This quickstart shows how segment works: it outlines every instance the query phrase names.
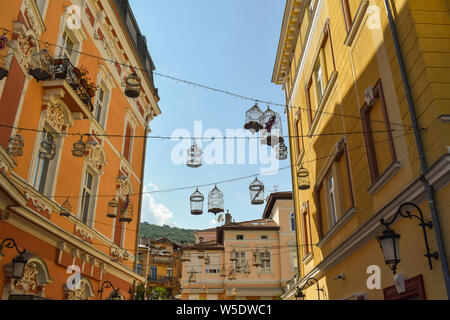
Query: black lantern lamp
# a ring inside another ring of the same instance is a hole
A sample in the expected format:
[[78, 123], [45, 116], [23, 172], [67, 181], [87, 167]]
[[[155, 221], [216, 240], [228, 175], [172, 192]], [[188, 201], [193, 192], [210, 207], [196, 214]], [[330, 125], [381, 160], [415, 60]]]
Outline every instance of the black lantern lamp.
[[250, 109], [246, 112], [246, 116], [244, 128], [251, 131], [254, 135], [255, 132], [257, 132], [264, 128], [263, 127], [262, 123], [264, 114], [260, 109], [257, 104], [256, 102], [255, 105]]
[[284, 139], [282, 135], [281, 118], [279, 114], [271, 110], [269, 105], [264, 113], [263, 119], [263, 123], [264, 129], [261, 135], [261, 144], [271, 146], [275, 146], [284, 141]]
[[33, 54], [31, 58], [29, 72], [38, 82], [50, 79], [52, 77], [51, 73], [52, 63], [52, 59], [47, 49], [43, 49]]
[[13, 157], [19, 157], [23, 155], [23, 153], [24, 141], [20, 135], [20, 131], [18, 134], [10, 138], [8, 142], [8, 148], [7, 150], [8, 154], [12, 156]]
[[277, 159], [280, 160], [286, 160], [288, 156], [288, 152], [287, 147], [284, 142], [285, 141], [281, 141], [275, 148], [276, 154]]
[[310, 189], [310, 186], [309, 173], [307, 169], [303, 167], [303, 164], [298, 171], [297, 175], [298, 177], [298, 186], [300, 190], [306, 190]]
[[53, 160], [56, 154], [56, 143], [52, 134], [46, 133], [46, 137], [45, 140], [41, 142], [39, 154], [39, 158], [43, 159], [44, 160]]
[[191, 168], [197, 168], [201, 166], [202, 164], [202, 151], [195, 141], [194, 141], [191, 147], [188, 149], [187, 154], [187, 158], [186, 165]]
[[98, 291], [100, 294], [100, 300], [102, 300], [102, 296], [104, 289], [111, 288], [113, 289], [113, 294], [112, 292], [111, 300], [121, 300], [122, 298], [119, 292], [120, 289], [115, 289], [113, 285], [110, 281], [104, 281], [101, 286], [101, 287]]
[[203, 212], [204, 197], [202, 193], [200, 191], [199, 193], [198, 187], [196, 190], [190, 197], [191, 214], [194, 215], [201, 215]]
[[135, 71], [126, 77], [126, 81], [125, 86], [126, 84], [125, 90], [125, 94], [126, 96], [131, 98], [135, 98], [139, 97], [140, 94], [141, 80], [140, 78]]
[[28, 261], [25, 257], [24, 255], [27, 251], [25, 249], [21, 251], [18, 248], [16, 243], [14, 239], [10, 238], [3, 240], [1, 244], [0, 245], [0, 254], [2, 254], [3, 247], [4, 248], [6, 248], [10, 249], [15, 248], [19, 255], [14, 258], [13, 257], [12, 264], [13, 269], [12, 272], [12, 277], [15, 281], [19, 280], [23, 277], [24, 273], [25, 267]]
[[[386, 228], [381, 235], [376, 238], [378, 240], [385, 259], [385, 264], [388, 265], [395, 275], [396, 274], [397, 264], [401, 261], [400, 258], [399, 243], [400, 235], [396, 233], [390, 227], [396, 220], [399, 216], [410, 219], [415, 218], [420, 221], [419, 225], [422, 229], [424, 237], [426, 252], [425, 256], [428, 260], [430, 270], [432, 270], [432, 258], [439, 259], [439, 255], [438, 252], [431, 253], [427, 236], [426, 228], [432, 229], [433, 225], [431, 221], [427, 222], [424, 220], [422, 211], [415, 203], [404, 203], [399, 208], [391, 221], [380, 220], [380, 223], [386, 227]], [[412, 214], [412, 209], [419, 211], [419, 216]]]
[[123, 203], [121, 207], [119, 221], [128, 223], [132, 221], [133, 217], [133, 212], [134, 206], [131, 200], [129, 195], [127, 195], [126, 199]]
[[323, 294], [324, 290], [323, 288], [320, 288], [319, 283], [317, 279], [310, 277], [302, 287], [297, 287], [297, 291], [295, 295], [296, 298], [299, 298], [304, 299], [306, 296], [303, 292], [307, 286], [310, 287], [308, 286], [316, 285], [318, 296], [318, 300], [320, 300], [320, 292], [322, 291]]
[[208, 212], [214, 213], [215, 214], [219, 213], [224, 212], [224, 199], [223, 192], [218, 189], [216, 184], [214, 189], [208, 194]]
[[107, 217], [112, 218], [116, 218], [117, 216], [117, 209], [119, 205], [117, 200], [114, 198], [108, 202], [108, 206]]
[[250, 184], [249, 188], [250, 192], [251, 204], [254, 205], [259, 205], [264, 204], [264, 184], [256, 177], [254, 181]]
[[63, 204], [62, 203], [60, 215], [65, 217], [69, 217], [71, 214], [72, 208], [69, 201], [69, 198], [67, 198]]
[[86, 145], [83, 141], [83, 136], [81, 136], [79, 141], [75, 142], [73, 145], [72, 155], [75, 157], [76, 157], [80, 158], [84, 156], [86, 149]]

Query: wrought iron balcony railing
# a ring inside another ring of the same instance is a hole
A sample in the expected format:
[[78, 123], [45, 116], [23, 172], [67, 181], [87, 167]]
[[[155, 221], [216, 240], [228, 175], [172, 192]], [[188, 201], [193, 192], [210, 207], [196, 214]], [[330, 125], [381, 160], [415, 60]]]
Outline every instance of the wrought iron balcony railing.
[[83, 79], [81, 77], [78, 69], [72, 65], [69, 59], [55, 59], [53, 63], [52, 70], [52, 80], [58, 80], [63, 79], [67, 82], [90, 112], [93, 112], [94, 108], [92, 101], [93, 93], [89, 90], [87, 86], [87, 82]]

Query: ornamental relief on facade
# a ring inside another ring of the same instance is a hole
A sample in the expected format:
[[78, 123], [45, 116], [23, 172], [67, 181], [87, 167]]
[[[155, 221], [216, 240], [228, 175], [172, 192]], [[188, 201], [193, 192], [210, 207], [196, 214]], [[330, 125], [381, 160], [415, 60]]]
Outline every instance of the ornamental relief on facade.
[[56, 130], [61, 132], [65, 130], [66, 129], [66, 125], [65, 116], [63, 108], [60, 104], [55, 104], [51, 103], [43, 107], [46, 107], [46, 119], [49, 124]]
[[38, 269], [36, 263], [29, 263], [31, 264], [27, 264], [25, 268], [23, 277], [15, 283], [14, 288], [21, 291], [25, 293], [30, 293], [34, 294], [38, 293], [38, 286], [37, 281]]
[[102, 168], [107, 164], [104, 152], [101, 146], [97, 144], [97, 146], [90, 148], [86, 159], [88, 163], [93, 169], [97, 171], [98, 175], [103, 173]]
[[31, 56], [37, 51], [37, 47], [36, 43], [31, 39], [36, 37], [32, 31], [26, 28], [24, 24], [20, 22], [14, 22], [14, 30], [18, 35], [15, 36], [13, 43], [13, 47], [16, 58], [23, 71], [27, 74], [27, 71], [29, 67]]

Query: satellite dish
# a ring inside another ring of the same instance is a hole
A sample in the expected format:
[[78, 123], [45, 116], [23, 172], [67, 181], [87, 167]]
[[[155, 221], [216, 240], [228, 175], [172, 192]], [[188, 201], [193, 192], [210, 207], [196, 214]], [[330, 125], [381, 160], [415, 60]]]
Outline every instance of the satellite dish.
[[220, 214], [217, 219], [217, 222], [220, 223], [224, 221], [223, 214]]

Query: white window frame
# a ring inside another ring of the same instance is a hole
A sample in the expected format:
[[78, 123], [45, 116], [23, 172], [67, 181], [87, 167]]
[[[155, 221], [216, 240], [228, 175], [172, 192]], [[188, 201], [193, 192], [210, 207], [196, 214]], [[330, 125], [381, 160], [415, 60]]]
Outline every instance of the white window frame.
[[[48, 7], [50, 1], [48, 0], [31, 0], [34, 1], [38, 10], [38, 12], [40, 13], [43, 23], [45, 20], [45, 19]], [[40, 2], [41, 4], [41, 5], [37, 3]], [[43, 5], [42, 4], [42, 2], [44, 2]], [[42, 6], [42, 8], [40, 7]], [[42, 9], [42, 11], [40, 10]]]
[[[259, 259], [261, 263], [261, 265], [259, 268], [259, 272], [262, 273], [271, 273], [272, 271], [272, 256], [270, 251], [264, 252], [266, 251], [261, 251], [263, 252], [259, 252]], [[269, 261], [264, 261], [263, 258], [266, 255], [268, 255], [269, 259]], [[267, 265], [264, 265], [265, 264]]]
[[247, 261], [246, 252], [244, 251], [235, 251], [234, 256], [235, 254], [236, 261], [234, 261], [234, 269], [236, 273], [245, 273], [246, 265]]
[[[58, 38], [57, 45], [59, 46], [54, 52], [54, 58], [58, 59], [63, 58], [62, 51], [61, 47], [62, 47], [64, 43], [63, 41], [63, 37], [65, 33], [70, 37], [73, 44], [73, 50], [80, 52], [82, 51], [83, 41], [87, 40], [87, 37], [82, 28], [70, 30], [67, 26], [67, 14], [65, 11], [61, 18], [60, 27], [57, 40]], [[78, 65], [80, 54], [74, 51], [70, 59], [71, 64], [76, 67]]]

